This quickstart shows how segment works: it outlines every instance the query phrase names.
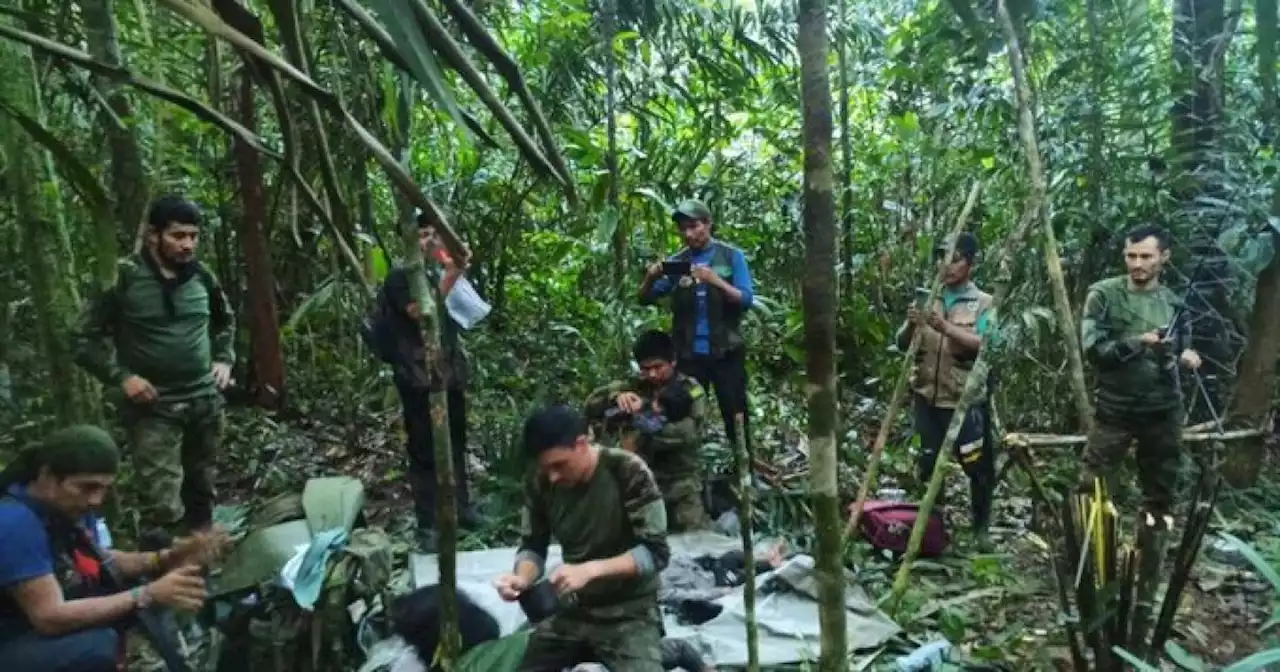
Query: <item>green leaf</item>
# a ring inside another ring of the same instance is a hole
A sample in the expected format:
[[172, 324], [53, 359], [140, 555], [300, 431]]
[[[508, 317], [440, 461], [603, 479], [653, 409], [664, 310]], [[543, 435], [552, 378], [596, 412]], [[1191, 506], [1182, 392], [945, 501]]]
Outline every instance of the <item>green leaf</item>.
[[398, 51], [410, 69], [410, 73], [426, 90], [433, 100], [443, 108], [460, 127], [468, 128], [451, 90], [446, 84], [442, 73], [419, 25], [408, 0], [370, 0], [370, 4], [382, 19], [382, 23], [396, 45]]
[[1152, 666], [1142, 661], [1132, 654], [1118, 646], [1113, 646], [1112, 651], [1134, 667], [1139, 672], [1161, 672], [1158, 668]]
[[1253, 654], [1224, 668], [1221, 672], [1255, 672], [1266, 669], [1269, 666], [1280, 662], [1280, 648], [1275, 648], [1268, 650]]
[[1206, 664], [1203, 660], [1187, 651], [1174, 641], [1166, 641], [1164, 648], [1166, 653], [1173, 662], [1186, 670], [1193, 672], [1205, 672], [1208, 668]]
[[81, 197], [89, 208], [97, 216], [109, 217], [111, 201], [99, 181], [85, 164], [78, 159], [74, 152], [55, 135], [40, 124], [38, 120], [11, 105], [6, 101], [0, 100], [0, 112], [14, 119], [33, 140], [50, 152], [59, 171]]
[[1227, 532], [1220, 532], [1219, 536], [1235, 546], [1250, 562], [1258, 573], [1269, 581], [1275, 590], [1280, 592], [1280, 575], [1250, 544]]

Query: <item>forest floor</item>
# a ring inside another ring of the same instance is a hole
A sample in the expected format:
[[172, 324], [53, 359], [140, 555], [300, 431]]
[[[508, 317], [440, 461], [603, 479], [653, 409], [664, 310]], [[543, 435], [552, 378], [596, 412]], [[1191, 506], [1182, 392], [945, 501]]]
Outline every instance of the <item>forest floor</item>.
[[[965, 531], [967, 489], [962, 475], [949, 480], [947, 500], [957, 503], [946, 510], [954, 542], [943, 557], [917, 561], [898, 621], [917, 644], [944, 637], [972, 660], [1002, 661], [1015, 670], [1067, 670], [1071, 668], [1046, 539], [1030, 530], [1031, 501], [1016, 477], [1007, 480], [998, 491], [992, 534], [995, 550], [980, 554], [969, 544]], [[368, 519], [395, 535], [412, 529], [410, 499], [404, 473], [403, 437], [395, 414], [363, 417], [343, 424], [321, 419], [319, 413], [291, 420], [273, 420], [236, 409], [222, 462], [221, 498], [227, 502], [250, 503], [301, 485], [312, 476], [342, 474], [360, 477], [366, 486]], [[1211, 530], [1183, 598], [1173, 637], [1188, 651], [1218, 665], [1234, 661], [1263, 647], [1258, 631], [1275, 606], [1270, 585], [1239, 561], [1212, 551], [1217, 538]], [[501, 474], [478, 475], [484, 461], [473, 457], [470, 467], [484, 518], [493, 522], [491, 527], [461, 537], [461, 550], [514, 543], [515, 512], [509, 486], [504, 500]], [[1227, 524], [1221, 516], [1212, 529], [1232, 528], [1233, 533], [1273, 550], [1280, 549], [1280, 532], [1269, 504], [1235, 511], [1237, 519]], [[857, 574], [873, 599], [886, 595], [898, 563], [863, 546], [857, 561]], [[807, 516], [804, 505], [788, 513], [785, 501], [803, 497], [765, 497], [761, 504], [768, 529], [805, 529], [790, 522], [794, 518]], [[893, 661], [887, 653], [869, 670]], [[890, 468], [882, 485], [895, 483]], [[803, 539], [791, 547], [806, 548]]]

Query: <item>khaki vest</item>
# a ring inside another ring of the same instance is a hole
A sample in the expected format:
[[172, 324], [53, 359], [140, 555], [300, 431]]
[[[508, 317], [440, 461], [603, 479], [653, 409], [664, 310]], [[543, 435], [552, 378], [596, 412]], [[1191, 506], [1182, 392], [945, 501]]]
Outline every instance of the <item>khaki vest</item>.
[[[943, 408], [953, 408], [957, 405], [977, 353], [963, 355], [959, 358], [953, 350], [955, 343], [930, 327], [920, 327], [920, 345], [917, 353], [911, 382], [913, 390], [933, 406]], [[952, 300], [949, 309], [945, 307], [941, 297], [935, 299], [930, 309], [942, 312], [946, 321], [974, 333], [979, 315], [992, 306], [993, 297], [971, 283]], [[981, 395], [986, 396], [983, 388]]]

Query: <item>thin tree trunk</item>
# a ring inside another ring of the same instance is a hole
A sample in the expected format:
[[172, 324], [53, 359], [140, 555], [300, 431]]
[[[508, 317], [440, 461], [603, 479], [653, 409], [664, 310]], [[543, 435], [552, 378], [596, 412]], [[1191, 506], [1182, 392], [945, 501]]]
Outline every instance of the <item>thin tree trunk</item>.
[[1088, 432], [1093, 428], [1093, 414], [1084, 374], [1082, 353], [1060, 259], [1054, 230], [1048, 214], [1047, 183], [1037, 142], [1035, 121], [1032, 109], [1032, 94], [1027, 78], [1016, 29], [1004, 3], [1000, 0], [997, 13], [1004, 35], [1017, 98], [1018, 127], [1031, 179], [1030, 200], [1040, 206], [1034, 214], [1039, 219], [1043, 240], [1042, 251], [1053, 294], [1059, 329], [1067, 350], [1070, 386], [1079, 422]]
[[622, 219], [619, 198], [619, 173], [617, 141], [616, 96], [617, 81], [616, 72], [617, 66], [613, 43], [616, 32], [617, 14], [617, 0], [604, 0], [602, 7], [602, 40], [605, 51], [605, 103], [607, 139], [606, 162], [608, 183], [606, 216], [612, 216], [614, 220], [612, 242], [614, 261], [614, 273], [621, 291], [624, 281], [628, 236]]
[[804, 152], [803, 209], [806, 265], [802, 293], [806, 356], [811, 487], [817, 542], [816, 565], [821, 633], [820, 671], [833, 672], [846, 669], [848, 654], [845, 603], [845, 576], [841, 558], [843, 545], [837, 486], [838, 446], [835, 356], [836, 316], [838, 293], [835, 259], [836, 231], [833, 169], [831, 160], [832, 106], [827, 64], [826, 0], [800, 0], [798, 20], [798, 48], [801, 64]]
[[745, 614], [746, 637], [748, 657], [747, 672], [759, 672], [758, 627], [756, 616], [756, 568], [753, 537], [754, 513], [752, 474], [751, 461], [747, 448], [745, 430], [745, 417], [738, 413], [734, 418], [735, 441], [734, 446], [735, 469], [737, 474], [740, 494], [739, 513], [740, 531], [744, 556], [743, 589], [743, 607]]
[[[236, 138], [231, 145], [239, 177], [242, 208], [238, 231], [244, 257], [247, 307], [251, 346], [250, 387], [256, 403], [266, 409], [278, 409], [282, 403], [285, 392], [284, 364], [275, 296], [275, 278], [267, 239], [264, 230], [266, 206], [261, 158], [256, 150]], [[237, 103], [237, 116], [244, 127], [256, 133], [257, 124], [253, 82], [250, 67], [241, 69]]]
[[1106, 178], [1104, 158], [1105, 138], [1103, 103], [1105, 92], [1105, 77], [1110, 65], [1103, 50], [1097, 0], [1086, 0], [1086, 11], [1088, 26], [1091, 77], [1089, 125], [1090, 135], [1088, 150], [1089, 161], [1088, 178], [1088, 226], [1090, 230], [1088, 246], [1081, 251], [1081, 263], [1076, 273], [1075, 284], [1076, 305], [1082, 306], [1087, 294], [1088, 288], [1100, 271], [1099, 262], [1101, 256], [1099, 251], [1107, 249], [1110, 235], [1103, 213], [1103, 182]]
[[[1257, 280], [1254, 302], [1248, 321], [1248, 339], [1238, 368], [1239, 374], [1233, 390], [1230, 411], [1231, 423], [1255, 427], [1264, 421], [1272, 406], [1272, 398], [1275, 390], [1277, 357], [1280, 352], [1280, 251], [1272, 258]], [[1263, 100], [1261, 114], [1267, 134], [1274, 148], [1278, 146], [1276, 74], [1277, 0], [1258, 0], [1256, 10], [1258, 68]], [[1234, 487], [1248, 487], [1256, 484], [1266, 453], [1265, 440], [1251, 439], [1237, 444], [1226, 456], [1222, 468], [1223, 478]], [[1280, 178], [1273, 185], [1271, 209], [1272, 216], [1280, 216]], [[1280, 237], [1268, 231], [1274, 249], [1280, 244]]]
[[[128, 247], [145, 215], [148, 204], [147, 178], [138, 142], [133, 109], [123, 88], [99, 77], [96, 84], [104, 91], [108, 109], [98, 114], [110, 151], [111, 182], [116, 202], [114, 217], [95, 222], [97, 257], [95, 275], [100, 286], [109, 286], [115, 282], [116, 260], [120, 249]], [[122, 64], [118, 38], [118, 28], [113, 14], [114, 0], [81, 0], [89, 53], [101, 62], [115, 66]]]

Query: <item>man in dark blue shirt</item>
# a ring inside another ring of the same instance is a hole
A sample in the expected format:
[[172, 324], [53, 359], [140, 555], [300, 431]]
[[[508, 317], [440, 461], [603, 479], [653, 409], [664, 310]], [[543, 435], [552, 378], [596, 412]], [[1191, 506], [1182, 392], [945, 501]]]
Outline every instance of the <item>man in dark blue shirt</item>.
[[754, 296], [751, 275], [742, 251], [713, 237], [712, 214], [702, 201], [688, 200], [681, 203], [672, 215], [685, 243], [685, 248], [667, 260], [671, 262], [689, 262], [689, 273], [668, 274], [661, 262], [650, 266], [638, 290], [641, 303], [650, 304], [665, 296], [670, 296], [673, 314], [672, 335], [677, 347], [677, 367], [679, 371], [696, 379], [706, 388], [714, 390], [730, 444], [736, 441], [734, 415], [742, 413], [744, 438], [750, 448], [747, 414], [747, 383], [744, 342], [741, 333], [741, 317], [753, 306]]

